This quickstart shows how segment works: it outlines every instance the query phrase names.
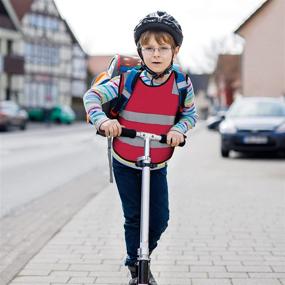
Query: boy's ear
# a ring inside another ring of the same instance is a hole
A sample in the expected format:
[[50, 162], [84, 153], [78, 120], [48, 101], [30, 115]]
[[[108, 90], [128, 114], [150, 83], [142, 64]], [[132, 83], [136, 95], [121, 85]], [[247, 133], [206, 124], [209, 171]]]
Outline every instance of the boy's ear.
[[180, 48], [180, 46], [177, 46], [174, 50], [174, 56], [175, 58], [178, 53]]

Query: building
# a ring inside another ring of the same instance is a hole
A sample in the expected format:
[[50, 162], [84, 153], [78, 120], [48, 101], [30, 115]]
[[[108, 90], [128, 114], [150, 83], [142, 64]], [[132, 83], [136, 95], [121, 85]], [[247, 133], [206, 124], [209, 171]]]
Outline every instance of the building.
[[74, 97], [82, 96], [83, 85], [86, 80], [86, 59], [85, 55], [73, 34], [65, 21], [61, 17], [53, 0], [10, 0], [11, 3], [21, 23], [24, 36], [23, 41], [23, 45], [25, 60], [24, 92], [20, 99], [20, 104], [28, 108], [37, 107], [50, 108], [58, 104], [71, 105]]
[[242, 93], [246, 96], [276, 96], [285, 95], [285, 0], [267, 0], [243, 23], [240, 26], [235, 32], [242, 36], [245, 40], [245, 46], [242, 58]]
[[210, 74], [196, 74], [188, 72], [194, 89], [195, 95], [195, 101], [196, 107], [199, 117], [199, 119], [203, 119], [207, 118], [209, 110], [210, 104], [209, 97], [208, 99], [207, 93], [210, 76]]
[[241, 81], [240, 77], [241, 71], [241, 55], [237, 54], [219, 54], [215, 71], [214, 72], [214, 78], [217, 88], [217, 100], [216, 105], [222, 108], [228, 108], [232, 103], [236, 94], [240, 93], [241, 85]]
[[4, 0], [0, 0], [0, 100], [13, 100], [18, 101], [22, 94], [24, 78], [24, 61], [23, 52], [21, 44], [22, 40], [22, 33], [21, 29], [20, 24], [14, 11], [12, 7], [8, 1]]
[[82, 99], [83, 95], [86, 91], [87, 85], [86, 86], [88, 73], [87, 70], [87, 55], [84, 51], [80, 44], [67, 22], [65, 22], [67, 30], [71, 36], [73, 45], [72, 50], [72, 69], [71, 88], [71, 92], [72, 100], [71, 104], [76, 114], [78, 119], [86, 119], [86, 113], [83, 104]]

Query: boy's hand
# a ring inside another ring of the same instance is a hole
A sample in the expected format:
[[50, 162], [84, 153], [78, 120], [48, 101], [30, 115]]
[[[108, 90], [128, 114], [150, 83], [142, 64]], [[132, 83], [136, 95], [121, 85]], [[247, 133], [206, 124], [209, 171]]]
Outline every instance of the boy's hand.
[[103, 131], [105, 133], [106, 137], [115, 137], [120, 136], [122, 131], [122, 127], [119, 122], [115, 119], [111, 119], [106, 121], [101, 124], [100, 129], [99, 131]]
[[170, 146], [174, 147], [178, 146], [180, 143], [184, 142], [184, 135], [181, 133], [177, 131], [169, 131], [167, 134], [167, 144], [172, 145]]

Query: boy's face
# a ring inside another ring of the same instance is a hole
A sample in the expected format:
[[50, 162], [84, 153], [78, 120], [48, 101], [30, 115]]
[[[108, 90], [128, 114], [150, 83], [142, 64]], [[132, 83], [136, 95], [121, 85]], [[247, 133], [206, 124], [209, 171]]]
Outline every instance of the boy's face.
[[179, 50], [179, 47], [177, 47], [173, 50], [170, 44], [166, 43], [160, 44], [156, 41], [154, 36], [152, 35], [151, 35], [147, 44], [143, 45], [142, 46], [142, 52], [144, 63], [153, 71], [157, 73], [161, 73], [171, 64], [172, 56], [176, 56]]

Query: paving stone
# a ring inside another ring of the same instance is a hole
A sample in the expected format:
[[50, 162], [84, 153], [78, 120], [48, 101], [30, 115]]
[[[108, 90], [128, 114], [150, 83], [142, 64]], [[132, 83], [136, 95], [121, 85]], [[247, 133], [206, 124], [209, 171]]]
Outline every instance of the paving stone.
[[260, 280], [262, 279], [232, 279], [232, 281], [233, 285], [279, 285], [281, 284], [278, 280], [274, 279]]
[[268, 266], [227, 266], [227, 271], [232, 272], [272, 272], [271, 268]]
[[230, 280], [224, 279], [217, 279], [219, 280], [215, 279], [193, 279], [192, 281], [192, 285], [232, 285]]

